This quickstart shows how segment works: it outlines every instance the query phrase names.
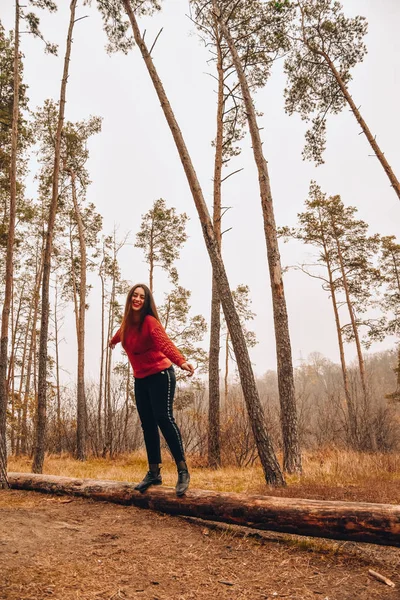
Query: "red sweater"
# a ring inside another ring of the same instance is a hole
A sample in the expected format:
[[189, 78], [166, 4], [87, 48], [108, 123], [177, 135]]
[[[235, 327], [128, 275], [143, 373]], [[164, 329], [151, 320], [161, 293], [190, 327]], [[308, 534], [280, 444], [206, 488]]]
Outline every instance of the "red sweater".
[[[180, 367], [186, 360], [170, 340], [161, 324], [157, 319], [150, 315], [146, 315], [141, 330], [137, 326], [128, 329], [125, 334], [125, 342], [124, 347], [134, 372], [135, 378], [143, 378], [161, 371], [171, 366], [172, 362]], [[111, 340], [112, 345], [121, 342], [120, 330], [118, 330]]]

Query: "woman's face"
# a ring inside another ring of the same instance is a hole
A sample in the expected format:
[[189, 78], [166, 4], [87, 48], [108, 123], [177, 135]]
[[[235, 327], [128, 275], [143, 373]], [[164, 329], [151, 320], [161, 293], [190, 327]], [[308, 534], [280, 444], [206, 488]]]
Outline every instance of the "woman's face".
[[132, 295], [131, 303], [132, 309], [133, 311], [138, 312], [142, 309], [145, 299], [145, 292], [143, 288], [141, 287], [136, 287]]

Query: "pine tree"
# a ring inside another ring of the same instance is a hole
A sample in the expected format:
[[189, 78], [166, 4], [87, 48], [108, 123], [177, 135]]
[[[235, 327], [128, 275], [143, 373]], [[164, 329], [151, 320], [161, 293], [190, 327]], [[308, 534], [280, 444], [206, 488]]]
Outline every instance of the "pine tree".
[[152, 207], [142, 218], [140, 231], [136, 235], [136, 239], [135, 246], [143, 250], [145, 254], [146, 261], [149, 266], [149, 288], [153, 293], [154, 277], [154, 268], [159, 267], [167, 272], [172, 282], [176, 284], [178, 280], [177, 273], [173, 263], [179, 256], [180, 249], [187, 239], [187, 235], [185, 229], [188, 217], [185, 213], [177, 214], [175, 208], [168, 208], [164, 199], [160, 198], [154, 202]]
[[297, 10], [297, 17], [293, 22], [292, 30], [289, 35], [291, 46], [289, 54], [285, 62], [285, 70], [288, 77], [288, 84], [285, 92], [287, 113], [292, 114], [297, 111], [305, 121], [311, 120], [312, 126], [306, 134], [306, 144], [303, 155], [319, 164], [323, 163], [323, 152], [325, 148], [326, 120], [328, 114], [339, 114], [346, 106], [350, 108], [384, 170], [396, 194], [400, 199], [400, 183], [364, 119], [348, 88], [352, 78], [351, 70], [364, 59], [367, 50], [364, 40], [367, 30], [367, 24], [364, 17], [358, 16], [351, 18], [346, 17], [342, 11], [342, 5], [336, 0], [296, 0], [293, 4]]
[[[384, 280], [385, 288], [382, 301], [380, 305], [386, 316], [384, 327], [372, 331], [371, 335], [373, 339], [381, 339], [386, 335], [395, 335], [399, 336], [400, 328], [400, 245], [396, 240], [395, 236], [385, 236], [381, 238], [381, 251], [379, 265], [380, 272]], [[397, 377], [396, 389], [391, 393], [386, 396], [389, 400], [400, 402], [400, 343], [398, 343], [397, 360], [397, 365], [395, 370]]]
[[[238, 82], [233, 78], [234, 74], [228, 48], [224, 42], [219, 22], [210, 7], [199, 0], [191, 0], [191, 7], [193, 11], [193, 16], [200, 38], [211, 54], [211, 61], [215, 63], [217, 87], [216, 134], [213, 143], [215, 149], [214, 160], [213, 189], [213, 211], [212, 215], [214, 234], [221, 253], [222, 239], [222, 219], [228, 208], [222, 206], [222, 183], [243, 169], [237, 169], [223, 177], [223, 170], [229, 166], [231, 159], [240, 154], [239, 142], [244, 136], [245, 114], [243, 102], [237, 94]], [[220, 369], [219, 365], [221, 341], [221, 323], [220, 319], [221, 307], [217, 290], [217, 284], [213, 276], [212, 287], [209, 356], [208, 458], [208, 465], [212, 468], [217, 468], [221, 463], [220, 418]]]
[[[374, 447], [374, 436], [371, 427], [371, 401], [367, 382], [364, 357], [362, 351], [361, 328], [376, 328], [377, 323], [364, 315], [372, 305], [373, 295], [380, 280], [380, 275], [374, 264], [380, 238], [376, 235], [368, 236], [368, 224], [356, 218], [357, 209], [353, 207], [345, 207], [339, 196], [327, 197], [316, 183], [311, 182], [309, 198], [306, 202], [306, 210], [298, 215], [299, 228], [284, 228], [279, 231], [281, 235], [298, 239], [319, 249], [317, 264], [324, 266], [324, 271], [317, 270], [311, 265], [301, 267], [304, 272], [323, 281], [323, 288], [329, 292], [333, 307], [341, 361], [345, 397], [348, 411], [349, 425], [349, 441], [354, 447], [363, 448]], [[360, 380], [362, 407], [357, 407], [355, 399], [351, 393], [344, 351], [344, 341], [354, 342], [356, 346]], [[339, 315], [341, 306], [347, 309], [348, 321], [343, 323], [344, 317]]]
[[[97, 236], [101, 228], [101, 217], [95, 211], [94, 204], [83, 209], [82, 204], [85, 199], [87, 188], [90, 182], [86, 166], [89, 155], [87, 144], [88, 140], [91, 136], [100, 132], [101, 122], [100, 118], [92, 117], [87, 122], [67, 123], [64, 129], [62, 155], [63, 172], [68, 176], [70, 185], [69, 189], [72, 202], [70, 213], [72, 227], [77, 230], [77, 234], [71, 231], [70, 237], [71, 259], [71, 287], [75, 312], [78, 355], [77, 378], [77, 458], [83, 461], [86, 457], [86, 417], [87, 413], [85, 391], [85, 321], [87, 291], [88, 249], [97, 247]], [[74, 242], [78, 238], [78, 251], [74, 251]]]
[[[212, 1], [213, 10], [220, 24], [222, 33], [229, 49], [239, 82], [251, 137], [254, 158], [258, 171], [261, 202], [268, 259], [274, 318], [281, 423], [284, 449], [284, 470], [291, 472], [301, 472], [302, 464], [297, 425], [297, 411], [295, 395], [293, 366], [287, 309], [282, 276], [282, 271], [268, 166], [264, 153], [252, 93], [255, 80], [257, 88], [264, 85], [268, 77], [272, 61], [269, 54], [280, 53], [285, 50], [285, 30], [288, 17], [285, 10], [278, 9], [275, 3], [264, 3], [257, 0], [249, 0], [226, 6], [216, 0]], [[256, 66], [253, 70], [251, 79], [246, 75], [245, 66], [249, 62]]]
[[157, 266], [167, 273], [174, 286], [171, 292], [165, 295], [164, 304], [159, 306], [158, 311], [163, 325], [169, 336], [180, 349], [188, 361], [192, 361], [198, 366], [205, 366], [205, 352], [195, 344], [202, 340], [207, 329], [205, 320], [201, 315], [189, 316], [190, 309], [189, 300], [191, 293], [178, 283], [179, 276], [174, 263], [179, 257], [181, 248], [187, 239], [186, 228], [187, 217], [186, 213], [178, 214], [174, 207], [167, 207], [165, 200], [159, 199], [154, 202], [152, 207], [142, 218], [140, 229], [136, 236], [135, 246], [143, 250], [145, 255], [145, 261], [149, 267], [149, 288], [153, 292], [154, 285], [154, 271]]
[[[8, 218], [8, 223], [4, 301], [2, 311], [0, 349], [0, 488], [6, 485], [7, 448], [6, 439], [6, 418], [8, 398], [8, 388], [6, 375], [8, 359], [8, 335], [10, 311], [12, 300], [13, 270], [13, 258], [15, 238], [15, 227], [17, 207], [17, 166], [19, 139], [20, 89], [20, 19], [26, 20], [28, 27], [28, 32], [37, 37], [42, 37], [39, 27], [39, 20], [35, 12], [27, 13], [21, 10], [20, 0], [16, 0], [15, 11], [14, 45], [13, 68], [13, 83], [10, 156], [9, 170], [9, 182], [10, 188]], [[56, 6], [52, 0], [28, 0], [28, 4], [38, 8], [46, 8], [52, 12], [56, 11]], [[55, 53], [55, 47], [46, 43], [46, 50]]]
[[46, 411], [47, 399], [47, 360], [48, 354], [47, 350], [49, 319], [49, 290], [53, 236], [59, 193], [59, 184], [61, 145], [62, 132], [63, 128], [66, 98], [66, 90], [70, 63], [73, 29], [74, 29], [77, 0], [71, 0], [70, 7], [70, 18], [66, 44], [66, 50], [61, 87], [57, 130], [54, 142], [54, 156], [52, 184], [52, 193], [47, 225], [43, 273], [41, 303], [41, 322], [39, 356], [37, 415], [36, 419], [35, 436], [32, 471], [36, 473], [42, 473], [45, 450]]

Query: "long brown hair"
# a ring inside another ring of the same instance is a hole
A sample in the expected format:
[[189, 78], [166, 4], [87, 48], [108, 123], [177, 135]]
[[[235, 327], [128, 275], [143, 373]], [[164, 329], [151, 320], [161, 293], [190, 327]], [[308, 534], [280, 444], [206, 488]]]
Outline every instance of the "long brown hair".
[[139, 319], [139, 327], [140, 329], [146, 316], [150, 315], [154, 317], [159, 321], [159, 317], [152, 293], [146, 285], [139, 283], [134, 285], [128, 293], [125, 305], [124, 315], [120, 329], [122, 347], [125, 343], [126, 334], [129, 328], [132, 327], [136, 324], [134, 320], [134, 312], [132, 308], [132, 299], [134, 291], [139, 287], [143, 289], [145, 293], [144, 303], [140, 312]]

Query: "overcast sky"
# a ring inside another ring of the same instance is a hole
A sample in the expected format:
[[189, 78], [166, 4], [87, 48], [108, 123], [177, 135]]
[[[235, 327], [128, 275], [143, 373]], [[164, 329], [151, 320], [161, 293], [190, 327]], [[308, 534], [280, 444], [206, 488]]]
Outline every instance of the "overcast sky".
[[[100, 17], [94, 8], [83, 7], [80, 1], [77, 16], [90, 16], [76, 23], [67, 94], [66, 119], [79, 120], [94, 115], [103, 116], [103, 131], [91, 140], [89, 169], [92, 182], [88, 195], [103, 217], [104, 232], [110, 233], [117, 224], [121, 237], [130, 230], [132, 243], [143, 214], [149, 210], [154, 200], [163, 197], [169, 205], [189, 215], [188, 240], [177, 265], [181, 284], [192, 292], [192, 311], [209, 319], [211, 271], [192, 197], [171, 135], [146, 69], [136, 48], [127, 56], [118, 53], [108, 57], [104, 49], [106, 42]], [[256, 96], [256, 108], [264, 114], [260, 120], [265, 153], [269, 166], [277, 225], [295, 225], [298, 212], [302, 211], [311, 179], [315, 179], [327, 195], [340, 194], [344, 204], [357, 206], [359, 217], [370, 223], [370, 231], [386, 235], [399, 234], [400, 204], [379, 162], [374, 157], [352, 114], [348, 110], [328, 120], [328, 142], [324, 165], [317, 168], [301, 159], [306, 126], [298, 116], [290, 117], [284, 113], [283, 91], [285, 80], [281, 64], [277, 64], [265, 89]], [[140, 23], [147, 30], [146, 39], [152, 40], [162, 26], [163, 30], [153, 53], [154, 60], [185, 138], [210, 208], [212, 203], [213, 150], [210, 142], [215, 137], [216, 82], [207, 74], [213, 68], [206, 63], [210, 56], [199, 41], [187, 16], [188, 2], [183, 0], [164, 0], [161, 13]], [[223, 229], [232, 228], [223, 238], [223, 253], [231, 287], [244, 283], [250, 286], [253, 310], [257, 316], [252, 325], [259, 343], [251, 352], [256, 374], [260, 375], [276, 366], [271, 297], [257, 176], [248, 135], [243, 142], [243, 151], [231, 168], [244, 168], [224, 185], [223, 205], [231, 207], [224, 219]], [[347, 16], [364, 15], [370, 24], [367, 38], [368, 54], [363, 63], [354, 68], [350, 91], [395, 172], [400, 177], [400, 159], [398, 106], [400, 94], [400, 38], [398, 31], [400, 4], [398, 0], [345, 0]], [[336, 335], [330, 300], [317, 281], [295, 271], [288, 271], [284, 279], [288, 308], [294, 363], [295, 367], [312, 352], [319, 352], [335, 361], [339, 360]], [[42, 13], [41, 26], [45, 37], [60, 45], [59, 57], [45, 56], [41, 41], [22, 35], [25, 75], [32, 110], [48, 98], [58, 99], [69, 16], [69, 1], [58, 0], [59, 12], [52, 16]], [[87, 367], [89, 375], [97, 376], [99, 357], [100, 306], [99, 287], [95, 285], [89, 299], [90, 307], [87, 317]], [[129, 245], [120, 253], [123, 277], [132, 283], [149, 280], [141, 251]], [[76, 355], [72, 316], [67, 316], [61, 355], [64, 367], [74, 379]], [[298, 243], [281, 244], [282, 265], [293, 265], [310, 259], [311, 250]], [[1, 18], [6, 29], [13, 28], [13, 0], [1, 0]], [[155, 276], [155, 296], [160, 304], [169, 285], [158, 271]], [[390, 347], [393, 342], [373, 345], [373, 351]], [[350, 345], [345, 349], [349, 358], [355, 357], [355, 350]], [[28, 183], [28, 194], [35, 195], [35, 185]]]

